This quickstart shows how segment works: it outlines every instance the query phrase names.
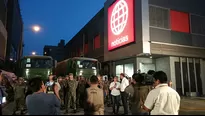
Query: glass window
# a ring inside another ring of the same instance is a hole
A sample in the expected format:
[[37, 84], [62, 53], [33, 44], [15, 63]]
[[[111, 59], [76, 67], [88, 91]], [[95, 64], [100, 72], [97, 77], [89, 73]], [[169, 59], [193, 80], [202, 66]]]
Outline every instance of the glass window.
[[149, 63], [140, 63], [140, 67], [141, 73], [146, 73], [150, 70], [155, 70], [155, 64]]
[[205, 17], [193, 15], [191, 15], [191, 27], [192, 33], [205, 35]]
[[40, 58], [28, 58], [24, 60], [25, 64], [23, 65], [27, 68], [52, 68], [53, 66], [53, 64], [52, 59], [47, 58], [49, 59], [42, 58], [44, 59]]
[[150, 6], [149, 9], [150, 26], [164, 28], [169, 29], [169, 13], [168, 9], [161, 8], [152, 6]]
[[81, 60], [76, 60], [77, 66], [77, 68], [84, 69], [97, 69], [97, 63], [98, 65], [97, 61], [87, 60], [83, 60], [79, 59]]
[[116, 68], [116, 76], [120, 77], [120, 73], [123, 73], [123, 65], [117, 65]]
[[129, 77], [133, 77], [132, 76], [134, 73], [134, 68], [133, 64], [126, 64], [124, 65], [125, 69], [125, 74], [129, 76]]

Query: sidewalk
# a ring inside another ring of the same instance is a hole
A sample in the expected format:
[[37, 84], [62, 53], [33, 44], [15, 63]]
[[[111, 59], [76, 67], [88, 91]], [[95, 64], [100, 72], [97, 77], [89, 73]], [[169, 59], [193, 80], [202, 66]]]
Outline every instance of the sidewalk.
[[197, 97], [193, 98], [194, 97], [190, 98], [182, 98], [181, 101], [180, 110], [183, 111], [201, 111], [205, 112], [205, 99], [201, 98], [195, 98]]

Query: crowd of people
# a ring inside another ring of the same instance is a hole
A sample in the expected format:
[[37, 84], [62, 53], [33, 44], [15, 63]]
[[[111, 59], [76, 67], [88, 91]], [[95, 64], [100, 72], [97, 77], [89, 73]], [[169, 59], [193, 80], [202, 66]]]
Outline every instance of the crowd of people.
[[[73, 77], [75, 76], [71, 73], [70, 73], [64, 77], [57, 77], [53, 75], [50, 75], [47, 82], [43, 82], [42, 77], [37, 77], [33, 78], [27, 82], [24, 81], [23, 78], [18, 78], [15, 84], [12, 86], [14, 94], [14, 100], [15, 106], [13, 110], [14, 116], [19, 109], [23, 115], [27, 111], [29, 115], [61, 115], [61, 110], [65, 110], [65, 114], [67, 114], [71, 111], [72, 113], [76, 113], [79, 109], [84, 108], [84, 115], [104, 115], [105, 105], [109, 107], [112, 106], [113, 111], [113, 115], [119, 115], [119, 108], [122, 106], [124, 110], [124, 115], [128, 115], [129, 110], [133, 115], [178, 115], [179, 108], [180, 104], [180, 97], [176, 91], [170, 87], [172, 85], [168, 81], [166, 73], [162, 71], [155, 72], [149, 70], [147, 74], [137, 73], [133, 74], [132, 78], [127, 78], [122, 72], [119, 77], [115, 76], [111, 78], [107, 78], [103, 79], [101, 75], [92, 75], [89, 79], [82, 76]], [[5, 91], [0, 86], [1, 92], [0, 90], [1, 110], [3, 105], [2, 99], [7, 96]], [[2, 76], [0, 76], [0, 82], [2, 82]]]

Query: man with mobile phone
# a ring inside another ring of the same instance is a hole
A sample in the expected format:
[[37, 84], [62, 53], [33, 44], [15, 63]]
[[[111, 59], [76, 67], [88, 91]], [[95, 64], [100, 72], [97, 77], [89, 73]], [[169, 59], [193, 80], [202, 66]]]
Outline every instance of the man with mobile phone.
[[[118, 79], [117, 75], [115, 78], [114, 76], [114, 81], [109, 85], [109, 89], [111, 90], [112, 99], [113, 103], [113, 114], [116, 114], [117, 115], [119, 111], [120, 103], [120, 83], [117, 81]], [[116, 109], [117, 106], [117, 111]]]

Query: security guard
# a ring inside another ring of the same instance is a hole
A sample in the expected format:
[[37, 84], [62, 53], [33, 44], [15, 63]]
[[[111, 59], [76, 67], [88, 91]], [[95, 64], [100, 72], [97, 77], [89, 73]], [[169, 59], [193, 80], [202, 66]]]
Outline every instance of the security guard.
[[74, 78], [72, 73], [69, 73], [69, 79], [67, 83], [68, 91], [67, 93], [68, 97], [68, 104], [66, 106], [66, 112], [65, 113], [67, 114], [69, 109], [71, 105], [72, 102], [73, 104], [74, 113], [76, 113], [76, 91], [78, 84], [78, 83]]
[[25, 100], [26, 86], [24, 82], [24, 79], [20, 77], [17, 82], [15, 86], [14, 84], [14, 109], [13, 114], [16, 114], [16, 111], [20, 110], [21, 112], [22, 115], [23, 113], [23, 111], [25, 107], [24, 108], [25, 104]]
[[90, 79], [90, 83], [91, 83], [89, 88], [86, 89], [86, 94], [85, 92], [86, 98], [85, 96], [86, 100], [85, 98], [84, 114], [85, 113], [84, 115], [104, 115], [104, 99], [103, 90], [98, 87], [98, 78], [96, 76], [92, 76]]

